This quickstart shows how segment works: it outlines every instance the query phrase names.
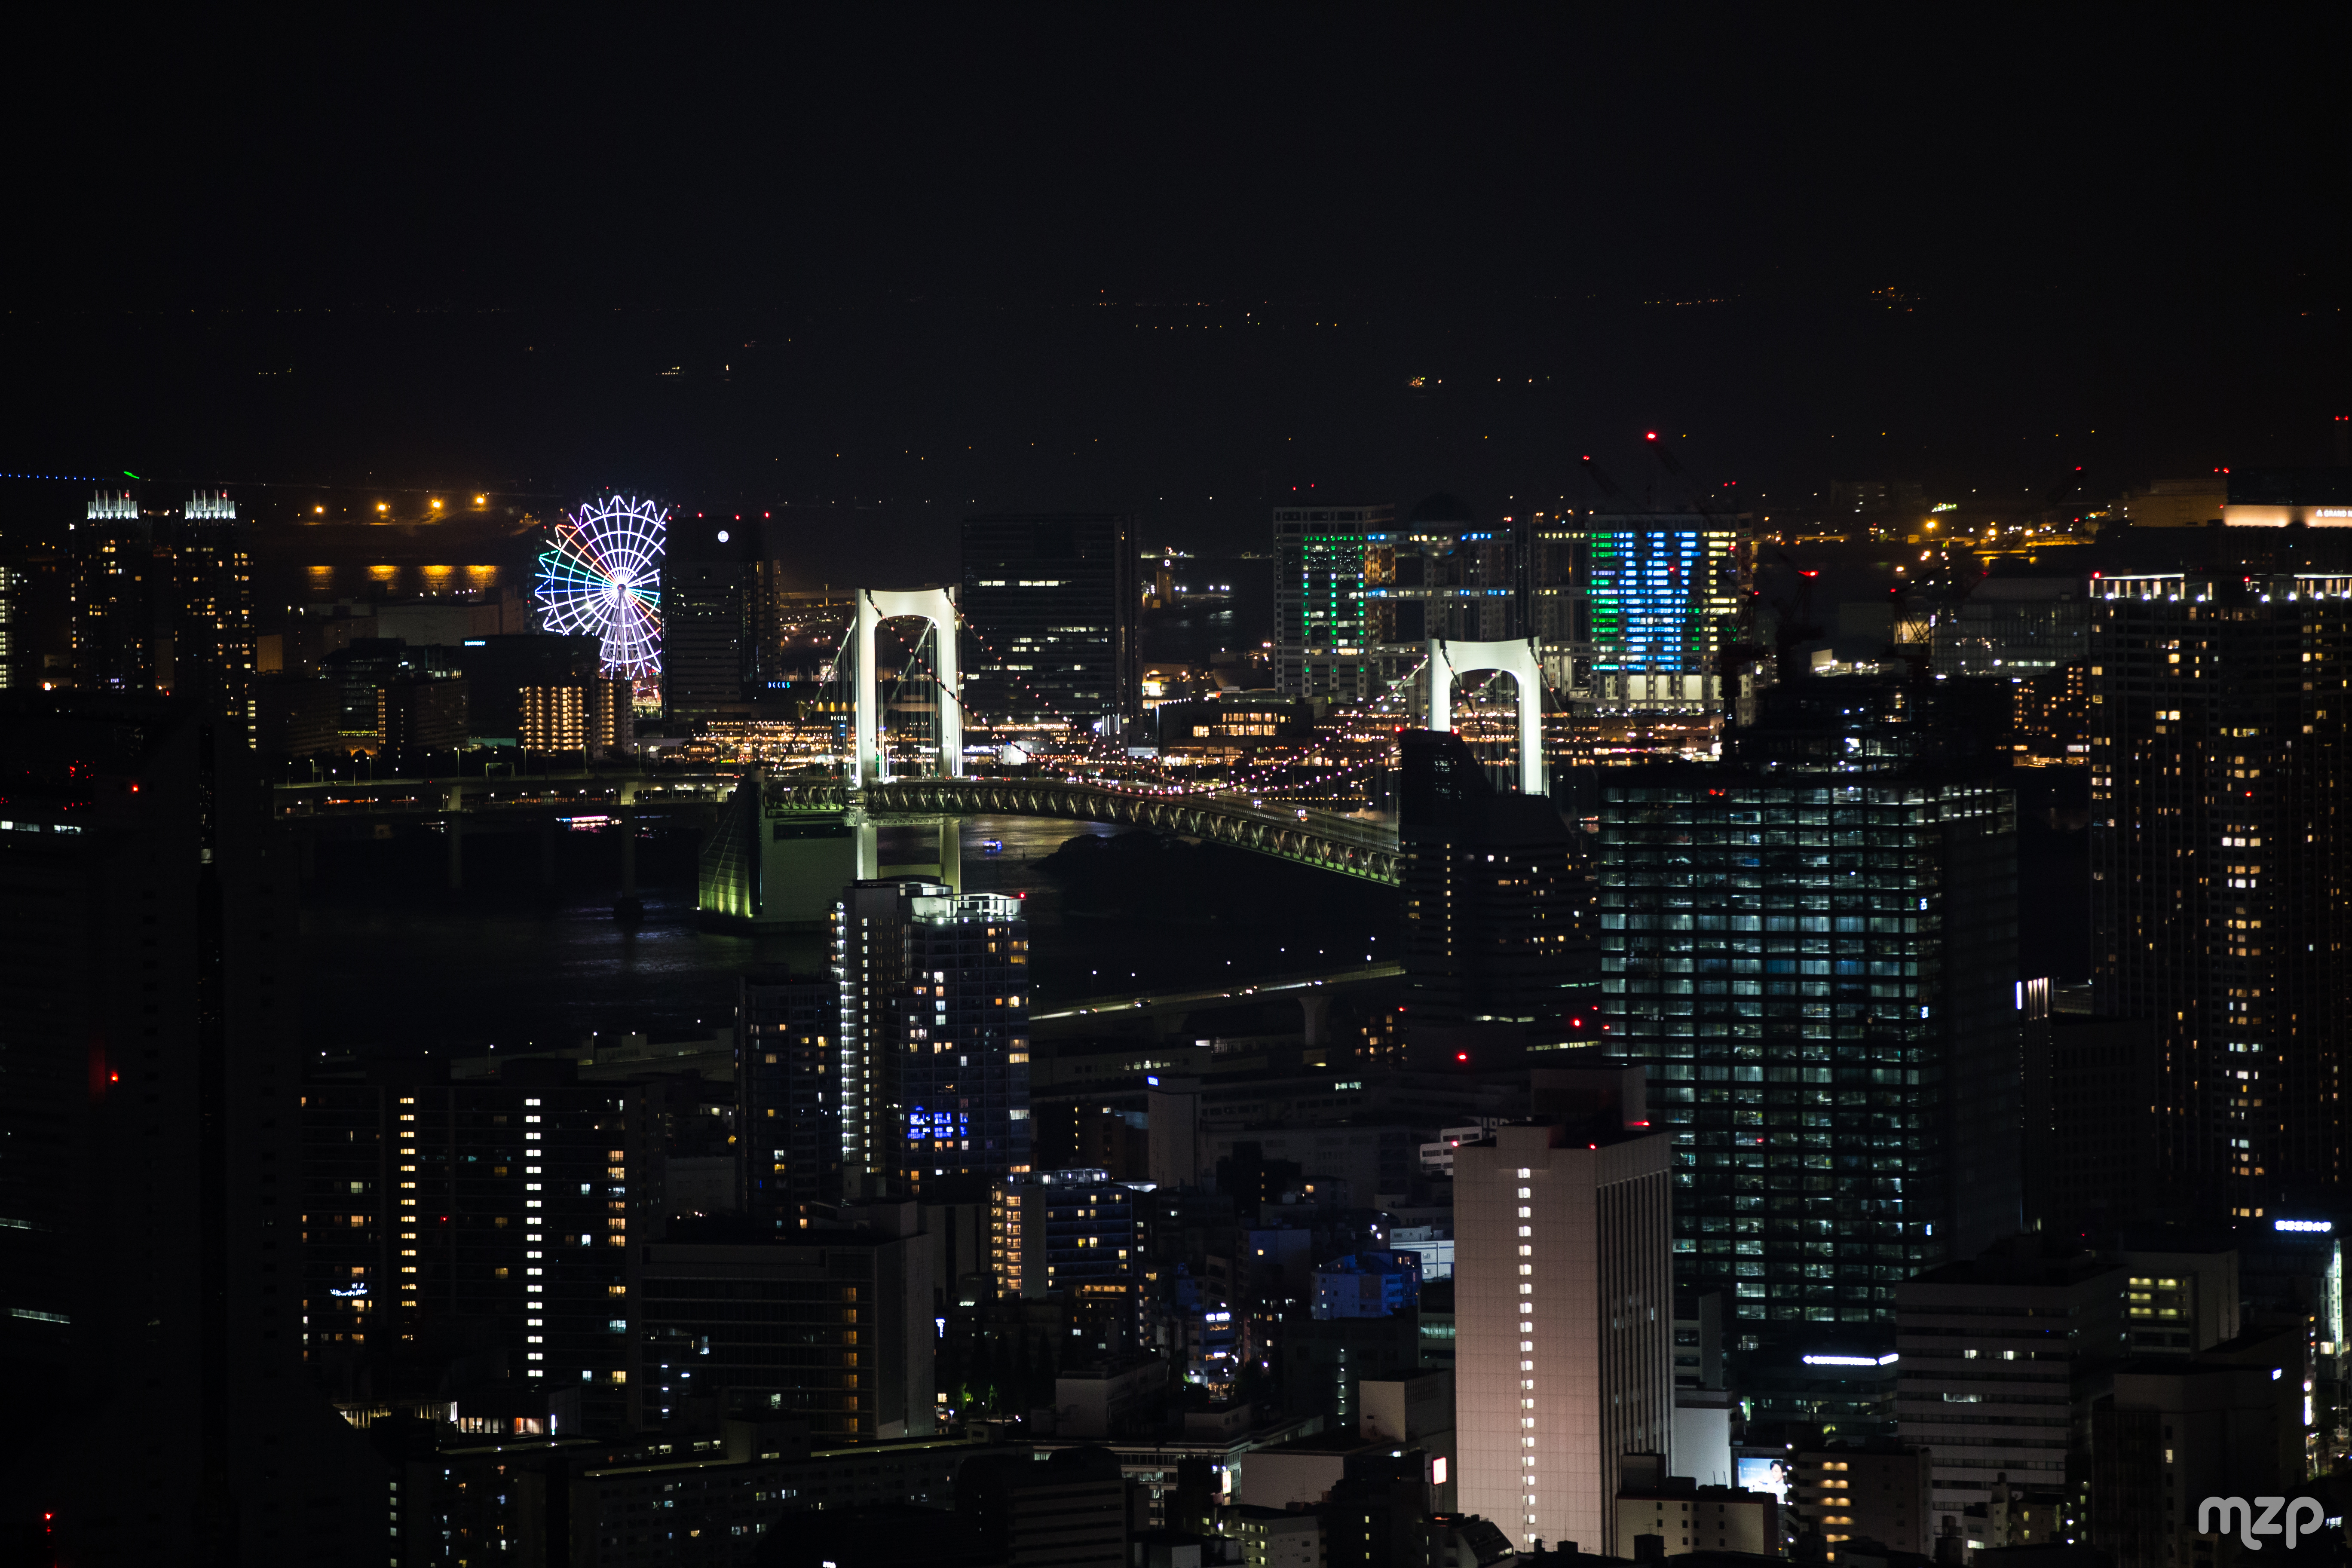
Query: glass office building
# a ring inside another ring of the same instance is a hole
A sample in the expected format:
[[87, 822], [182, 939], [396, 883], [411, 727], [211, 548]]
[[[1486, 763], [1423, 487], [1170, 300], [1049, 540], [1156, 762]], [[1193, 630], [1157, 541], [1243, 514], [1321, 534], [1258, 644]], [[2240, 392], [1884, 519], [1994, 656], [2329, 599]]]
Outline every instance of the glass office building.
[[1726, 701], [1719, 656], [1734, 640], [1746, 594], [1748, 551], [1735, 521], [1696, 514], [1598, 514], [1548, 517], [1538, 513], [1531, 526], [1530, 587], [1532, 629], [1572, 662], [1559, 678], [1605, 708], [1657, 711], [1719, 712]]
[[1276, 689], [1286, 695], [1357, 702], [1374, 695], [1366, 602], [1367, 556], [1371, 533], [1391, 527], [1395, 509], [1385, 506], [1282, 507], [1274, 511]]
[[1893, 776], [1759, 774], [1730, 766], [1668, 765], [1632, 769], [1602, 786], [1597, 872], [1602, 983], [1614, 1052], [1649, 1065], [1652, 1117], [1675, 1138], [1675, 1254], [1678, 1289], [1723, 1291], [1747, 1331], [1805, 1323], [1890, 1324], [1896, 1282], [2018, 1228], [2014, 799], [1990, 782]]

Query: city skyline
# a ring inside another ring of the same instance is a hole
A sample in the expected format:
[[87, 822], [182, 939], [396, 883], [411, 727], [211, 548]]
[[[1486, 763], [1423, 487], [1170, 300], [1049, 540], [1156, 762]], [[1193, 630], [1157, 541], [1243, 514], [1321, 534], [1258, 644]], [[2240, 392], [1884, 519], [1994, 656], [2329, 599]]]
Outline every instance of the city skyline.
[[0, 1565], [815, 1568], [2226, 1568], [2283, 1504], [2290, 1540], [2352, 1552], [2344, 774], [2352, 633], [2352, 272], [2335, 68], [2352, 20], [1802, 12], [769, 12], [95, 19], [19, 30], [0, 458], [0, 1372], [26, 1416], [0, 1426]]

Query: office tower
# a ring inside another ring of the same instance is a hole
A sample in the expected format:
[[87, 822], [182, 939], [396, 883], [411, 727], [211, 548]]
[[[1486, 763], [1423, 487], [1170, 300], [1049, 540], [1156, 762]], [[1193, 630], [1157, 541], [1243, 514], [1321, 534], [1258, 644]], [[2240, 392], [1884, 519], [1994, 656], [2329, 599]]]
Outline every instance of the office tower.
[[1990, 676], [2019, 680], [2045, 674], [2082, 661], [2087, 650], [2091, 602], [2081, 573], [2037, 574], [2030, 566], [1998, 572], [1977, 584], [1965, 599], [1937, 617], [1933, 633], [1933, 668], [1939, 676]]
[[1504, 641], [1524, 634], [1521, 597], [1522, 553], [1518, 526], [1510, 520], [1481, 524], [1460, 498], [1441, 491], [1420, 501], [1403, 522], [1368, 527], [1365, 574], [1369, 626], [1375, 643], [1418, 645], [1431, 639]]
[[981, 1539], [1006, 1563], [1066, 1565], [1070, 1568], [1117, 1568], [1130, 1562], [1130, 1516], [1133, 1510], [1132, 1487], [1117, 1456], [1105, 1448], [1057, 1449], [1035, 1462], [1012, 1456], [988, 1455], [967, 1462], [957, 1479], [957, 1512], [976, 1523]]
[[448, 1353], [461, 1336], [484, 1337], [507, 1353], [508, 1373], [528, 1384], [576, 1391], [590, 1425], [617, 1430], [624, 1415], [635, 1240], [659, 1218], [661, 1181], [643, 1091], [629, 1086], [568, 1083], [538, 1063], [515, 1063], [510, 1080], [450, 1083], [418, 1064], [389, 1064], [360, 1082], [314, 1081], [304, 1088], [302, 1119], [307, 1237], [304, 1343], [309, 1359], [332, 1369]]
[[2125, 1222], [2147, 1204], [2158, 1174], [2157, 1144], [2148, 1137], [2147, 1110], [2157, 1101], [2158, 1073], [2153, 1023], [2143, 1019], [2109, 1019], [2053, 1008], [2051, 982], [2039, 978], [2021, 982], [2021, 1181], [2027, 1228], [2050, 1236], [2086, 1237]]
[[1368, 560], [1375, 532], [1385, 537], [1395, 521], [1392, 506], [1278, 506], [1274, 511], [1276, 636], [1275, 666], [1276, 689], [1286, 696], [1360, 703], [1374, 694], [1366, 590]]
[[921, 1235], [915, 1204], [886, 1204], [845, 1212], [851, 1225], [789, 1230], [754, 1244], [665, 1240], [644, 1248], [638, 1375], [631, 1383], [633, 1426], [704, 1430], [721, 1415], [802, 1417], [809, 1423], [809, 1440], [820, 1449], [929, 1434], [936, 1429], [934, 1295], [929, 1239]]
[[1905, 1444], [1925, 1447], [1932, 1452], [1931, 1510], [1939, 1521], [1987, 1502], [1998, 1479], [2032, 1491], [2063, 1488], [2075, 1422], [2087, 1408], [2098, 1377], [2123, 1357], [2126, 1268], [2091, 1253], [2045, 1252], [2032, 1237], [1971, 1259], [1940, 1264], [1895, 1287], [1899, 1435]]
[[665, 706], [673, 718], [701, 717], [742, 710], [750, 640], [749, 570], [745, 562], [731, 558], [702, 558], [676, 548], [664, 561], [662, 676]]
[[888, 879], [856, 882], [835, 910], [834, 960], [840, 993], [839, 1109], [845, 1190], [856, 1196], [876, 1184], [968, 1173], [992, 1176], [1027, 1169], [1029, 1162], [1027, 927], [1016, 900], [994, 894], [958, 895], [941, 883]]
[[2125, 1316], [2127, 1352], [2137, 1357], [2187, 1356], [2238, 1336], [2242, 1309], [2240, 1259], [2236, 1250], [2213, 1241], [2185, 1247], [2160, 1234], [2154, 1248], [2133, 1245], [2143, 1238], [2126, 1233], [2117, 1260], [2126, 1268]]
[[1535, 1540], [1611, 1541], [1623, 1455], [1667, 1452], [1674, 1410], [1670, 1209], [1673, 1142], [1664, 1135], [1622, 1126], [1622, 1111], [1575, 1127], [1557, 1123], [1504, 1124], [1488, 1140], [1455, 1151], [1456, 1265], [1454, 1289], [1460, 1509], [1493, 1520], [1523, 1551]]
[[998, 1291], [1003, 1295], [1038, 1299], [1059, 1294], [1073, 1328], [1091, 1349], [1117, 1354], [1132, 1348], [1140, 1255], [1134, 1191], [1098, 1168], [1012, 1174], [996, 1181], [991, 1190], [989, 1226], [990, 1265]]
[[[383, 1542], [381, 1523], [337, 1534], [381, 1515], [382, 1471], [303, 1377], [293, 978], [279, 964], [290, 956], [294, 867], [269, 831], [239, 726], [191, 702], [102, 692], [0, 696], [0, 791], [7, 799], [0, 842], [0, 1361], [16, 1410], [46, 1413], [0, 1443], [0, 1503], [20, 1522], [52, 1514], [47, 1547], [63, 1562], [355, 1561]], [[106, 1452], [136, 1457], [131, 1465], [91, 1462]]]
[[2099, 1016], [2152, 1020], [2160, 1070], [2154, 1135], [2172, 1201], [2248, 1217], [2339, 1201], [2347, 1175], [2344, 1083], [2351, 840], [2335, 804], [2347, 785], [2344, 752], [2352, 665], [2352, 578], [2232, 575], [2108, 577], [2096, 582], [2091, 636], [2093, 984]]
[[1588, 592], [1591, 555], [1587, 536], [1576, 512], [1532, 511], [1527, 521], [1528, 555], [1528, 633], [1542, 642], [1547, 658], [1546, 676], [1559, 690], [1581, 692], [1590, 689], [1591, 609]]
[[1590, 980], [1590, 886], [1558, 810], [1549, 798], [1496, 792], [1468, 746], [1454, 735], [1410, 730], [1401, 737], [1400, 837], [1405, 857], [1406, 965], [1412, 987], [1409, 1016], [1440, 1021], [1534, 1018], [1562, 1006], [1566, 987]]
[[1538, 635], [1544, 637], [1555, 683], [1608, 711], [1708, 715], [1727, 710], [1738, 692], [1726, 684], [1720, 657], [1736, 643], [1747, 600], [1751, 552], [1739, 521], [1713, 514], [1593, 514], [1541, 519], [1533, 527], [1530, 596]]
[[992, 514], [966, 517], [962, 526], [960, 609], [963, 617], [964, 721], [1040, 734], [1076, 727], [1116, 733], [1120, 721], [1139, 710], [1140, 667], [1136, 628], [1140, 607], [1136, 521], [1132, 513]]
[[1676, 1142], [1676, 1278], [1687, 1289], [1727, 1292], [1738, 1330], [1892, 1321], [1895, 1282], [2016, 1231], [2019, 1221], [2014, 805], [2011, 793], [1991, 784], [1928, 776], [1811, 774], [1671, 764], [1631, 769], [1602, 786], [1597, 868], [1601, 983], [1612, 1050], [1650, 1065], [1652, 1115]]
[[834, 976], [769, 973], [745, 975], [739, 985], [737, 1062], [740, 1155], [744, 1177], [740, 1206], [763, 1232], [797, 1228], [817, 1205], [840, 1201], [842, 1147], [839, 1105], [840, 1058], [834, 1043], [842, 1018], [840, 984]]

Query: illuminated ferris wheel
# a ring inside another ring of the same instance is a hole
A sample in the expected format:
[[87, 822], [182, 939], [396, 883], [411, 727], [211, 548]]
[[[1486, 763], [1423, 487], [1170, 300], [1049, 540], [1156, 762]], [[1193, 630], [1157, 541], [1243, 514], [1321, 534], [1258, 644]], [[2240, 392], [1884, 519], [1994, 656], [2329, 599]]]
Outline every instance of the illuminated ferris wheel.
[[650, 683], [660, 677], [659, 582], [667, 517], [653, 501], [609, 496], [556, 521], [551, 546], [541, 555], [538, 590], [544, 630], [557, 635], [593, 636], [600, 640], [602, 671], [606, 677]]

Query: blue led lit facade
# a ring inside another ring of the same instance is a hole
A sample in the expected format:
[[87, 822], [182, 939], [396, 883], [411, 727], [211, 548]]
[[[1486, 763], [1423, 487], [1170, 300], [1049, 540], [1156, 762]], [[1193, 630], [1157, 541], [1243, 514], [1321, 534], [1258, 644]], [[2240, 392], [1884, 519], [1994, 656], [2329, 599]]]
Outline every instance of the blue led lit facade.
[[1531, 523], [1529, 588], [1531, 628], [1551, 648], [1568, 649], [1574, 661], [1570, 685], [1606, 707], [1696, 712], [1719, 711], [1726, 705], [1719, 656], [1732, 642], [1746, 597], [1747, 551], [1740, 531], [1730, 520], [1691, 514], [1538, 516]]

